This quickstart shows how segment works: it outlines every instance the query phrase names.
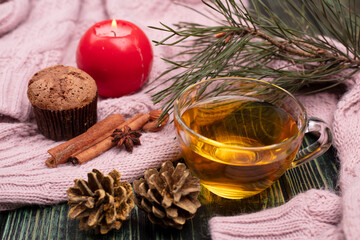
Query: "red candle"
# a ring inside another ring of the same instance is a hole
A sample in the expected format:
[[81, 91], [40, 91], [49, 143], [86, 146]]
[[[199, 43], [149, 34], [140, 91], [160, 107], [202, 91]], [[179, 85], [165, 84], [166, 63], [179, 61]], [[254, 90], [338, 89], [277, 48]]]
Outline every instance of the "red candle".
[[143, 31], [139, 27], [129, 21], [115, 20], [107, 20], [97, 23], [87, 30], [87, 31], [82, 37], [79, 43], [76, 54], [76, 59], [78, 68], [86, 72], [94, 78], [98, 87], [99, 95], [106, 97], [118, 97], [135, 92], [141, 88], [147, 80], [152, 67], [153, 55], [152, 48], [149, 40]]

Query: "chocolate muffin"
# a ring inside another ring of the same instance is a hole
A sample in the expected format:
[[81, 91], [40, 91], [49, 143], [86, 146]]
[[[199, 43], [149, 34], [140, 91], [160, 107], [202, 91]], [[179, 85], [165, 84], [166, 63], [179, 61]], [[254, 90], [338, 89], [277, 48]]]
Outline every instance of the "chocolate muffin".
[[34, 112], [39, 131], [46, 137], [57, 141], [70, 139], [84, 132], [97, 121], [97, 87], [93, 78], [82, 70], [70, 66], [56, 65], [44, 69], [34, 74], [29, 81], [27, 94], [29, 100], [33, 107]]

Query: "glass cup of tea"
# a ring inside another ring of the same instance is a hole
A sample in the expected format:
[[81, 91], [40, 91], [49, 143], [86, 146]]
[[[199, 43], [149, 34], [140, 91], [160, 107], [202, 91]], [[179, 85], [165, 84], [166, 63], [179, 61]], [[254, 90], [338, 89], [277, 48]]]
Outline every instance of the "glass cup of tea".
[[[264, 81], [247, 78], [233, 77], [204, 80], [191, 86], [181, 93], [174, 103], [174, 117], [178, 140], [183, 153], [184, 160], [193, 174], [201, 180], [202, 185], [215, 194], [225, 198], [238, 199], [252, 196], [266, 189], [289, 169], [304, 163], [324, 153], [331, 146], [332, 136], [330, 129], [324, 121], [316, 118], [308, 118], [305, 110], [301, 103], [289, 92], [273, 84]], [[315, 142], [299, 151], [304, 136], [306, 132], [311, 132], [320, 137]]]

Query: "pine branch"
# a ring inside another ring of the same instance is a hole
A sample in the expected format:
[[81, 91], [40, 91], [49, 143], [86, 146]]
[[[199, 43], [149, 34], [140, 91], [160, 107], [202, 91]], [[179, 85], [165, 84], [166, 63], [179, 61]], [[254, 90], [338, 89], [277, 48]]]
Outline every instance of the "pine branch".
[[[326, 57], [328, 61], [335, 61], [354, 64], [360, 66], [360, 60], [348, 57], [343, 56], [339, 56], [333, 53], [312, 45], [301, 41], [301, 39], [295, 40], [291, 42], [290, 41], [282, 42], [278, 41], [270, 36], [264, 33], [257, 29], [247, 28], [249, 29], [245, 29], [234, 31], [228, 33], [224, 32], [216, 34], [215, 37], [219, 38], [225, 36], [226, 36], [224, 43], [228, 43], [234, 34], [240, 35], [241, 36], [250, 35], [261, 38], [267, 41], [279, 49], [288, 53], [303, 57], [311, 58]], [[296, 46], [301, 46], [309, 51], [303, 50]]]
[[[301, 4], [296, 4], [291, 0], [271, 0], [272, 5], [278, 4], [282, 9], [280, 11], [289, 18], [282, 18], [262, 0], [251, 0], [253, 8], [245, 8], [242, 1], [228, 0], [209, 0], [203, 2], [208, 8], [224, 18], [221, 22], [216, 18], [217, 26], [205, 26], [197, 23], [181, 22], [171, 27], [164, 24], [160, 27], [150, 27], [157, 30], [168, 32], [169, 36], [155, 43], [159, 45], [167, 45], [182, 49], [177, 55], [165, 60], [170, 66], [155, 80], [160, 82], [151, 91], [158, 89], [165, 82], [171, 82], [168, 87], [159, 91], [152, 96], [154, 103], [164, 102], [162, 106], [164, 113], [170, 113], [175, 100], [185, 88], [199, 81], [210, 78], [231, 76], [248, 77], [270, 80], [275, 84], [288, 90], [294, 92], [317, 83], [325, 84], [324, 90], [337, 85], [360, 70], [360, 40], [360, 17], [355, 10], [355, 0], [347, 0], [348, 4], [344, 5], [338, 0], [300, 0]], [[338, 48], [333, 42], [336, 41], [344, 46], [345, 52]], [[281, 62], [280, 66], [274, 66], [274, 61]], [[168, 79], [161, 82], [164, 77]]]

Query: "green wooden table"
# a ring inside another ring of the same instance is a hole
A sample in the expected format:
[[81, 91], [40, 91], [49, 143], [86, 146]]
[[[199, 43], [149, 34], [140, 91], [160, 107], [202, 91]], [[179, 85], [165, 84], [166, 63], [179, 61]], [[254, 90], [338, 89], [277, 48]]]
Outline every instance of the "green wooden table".
[[[32, 239], [36, 240], [41, 239], [153, 239], [211, 239], [208, 227], [208, 220], [212, 217], [218, 215], [235, 215], [254, 212], [264, 209], [279, 206], [290, 199], [297, 194], [312, 188], [323, 188], [336, 190], [338, 171], [339, 166], [335, 157], [335, 149], [332, 148], [322, 156], [297, 168], [288, 170], [282, 177], [269, 188], [261, 193], [250, 198], [239, 200], [229, 200], [218, 197], [203, 189], [200, 198], [202, 205], [197, 212], [195, 217], [187, 222], [182, 230], [166, 229], [151, 224], [142, 211], [135, 207], [128, 222], [125, 222], [120, 230], [116, 231], [112, 231], [103, 236], [95, 235], [91, 232], [80, 231], [78, 228], [78, 221], [70, 220], [67, 215], [69, 209], [66, 203], [58, 205], [48, 206], [33, 206], [0, 213], [0, 233], [1, 239]], [[305, 143], [306, 144], [313, 140], [307, 136]]]

